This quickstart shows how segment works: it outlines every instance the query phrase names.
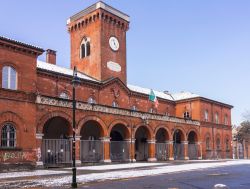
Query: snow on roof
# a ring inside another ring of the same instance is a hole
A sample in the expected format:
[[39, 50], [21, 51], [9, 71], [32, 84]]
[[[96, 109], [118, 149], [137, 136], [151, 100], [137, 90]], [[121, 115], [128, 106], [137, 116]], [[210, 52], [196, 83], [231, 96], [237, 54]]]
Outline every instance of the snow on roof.
[[[71, 69], [66, 68], [52, 64], [48, 63], [38, 60], [37, 61], [37, 68], [49, 71], [58, 73], [70, 76], [74, 75], [73, 74], [73, 70]], [[79, 78], [92, 81], [98, 82], [99, 81], [86, 75], [80, 72], [78, 72], [77, 75]]]
[[175, 101], [187, 99], [198, 97], [201, 97], [199, 95], [189, 92], [179, 92], [181, 93], [176, 93], [172, 94], [173, 97]]
[[[186, 92], [176, 93], [172, 94], [153, 90], [156, 96], [160, 98], [172, 101], [176, 101], [186, 99], [197, 97], [199, 97], [199, 95], [191, 93], [192, 92]], [[45, 70], [62, 74], [70, 76], [74, 75], [73, 74], [73, 70], [52, 64], [37, 60], [37, 68]], [[127, 86], [130, 90], [135, 92], [144, 94], [149, 95], [151, 91], [151, 89], [128, 84]], [[78, 72], [78, 77], [82, 79], [98, 82], [101, 82], [80, 72]]]
[[[149, 95], [151, 91], [151, 89], [139, 87], [140, 86], [136, 86], [128, 84], [129, 85], [127, 85], [130, 90], [136, 92], [144, 94]], [[155, 94], [157, 97], [173, 101], [174, 100], [170, 94], [166, 94], [166, 93], [154, 90], [153, 90]]]
[[[189, 92], [172, 93], [156, 91], [157, 90], [153, 90], [156, 96], [163, 99], [174, 101], [182, 100], [191, 98], [200, 97], [199, 95]], [[128, 88], [133, 91], [136, 92], [148, 95], [150, 94], [151, 89], [147, 88], [143, 88], [138, 86], [130, 85], [128, 83]]]

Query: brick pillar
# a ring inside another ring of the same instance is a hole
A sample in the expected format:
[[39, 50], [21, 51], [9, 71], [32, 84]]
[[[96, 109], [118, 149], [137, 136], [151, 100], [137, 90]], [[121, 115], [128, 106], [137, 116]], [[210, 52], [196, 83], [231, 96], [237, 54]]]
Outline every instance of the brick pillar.
[[189, 160], [188, 153], [188, 141], [184, 141], [180, 142], [184, 145], [184, 160]]
[[127, 143], [128, 141], [129, 149], [129, 161], [132, 162], [136, 162], [135, 155], [135, 139], [133, 138], [131, 139], [126, 139]]
[[76, 160], [76, 165], [81, 165], [81, 155], [80, 157], [81, 149], [80, 150], [81, 143], [80, 145], [81, 140], [80, 142], [81, 136], [75, 136], [76, 141], [75, 146]]
[[103, 162], [106, 163], [111, 163], [110, 156], [110, 137], [105, 137], [101, 138], [101, 139], [103, 143]]
[[197, 142], [196, 144], [198, 148], [198, 159], [201, 160], [202, 158], [202, 142]]
[[149, 146], [148, 151], [149, 152], [148, 155], [149, 153], [148, 161], [152, 162], [153, 161], [157, 161], [155, 157], [155, 140], [153, 139], [154, 140], [150, 140], [146, 141], [148, 142], [148, 148]]
[[167, 141], [167, 144], [169, 148], [169, 160], [174, 160], [173, 153], [174, 155], [173, 146], [173, 140], [169, 140], [171, 141]]
[[245, 139], [243, 139], [243, 146], [244, 152], [243, 150], [244, 154], [244, 159], [247, 159], [247, 152]]
[[40, 133], [36, 133], [36, 153], [37, 157], [36, 166], [43, 166], [42, 155], [42, 139], [44, 135], [45, 134]]

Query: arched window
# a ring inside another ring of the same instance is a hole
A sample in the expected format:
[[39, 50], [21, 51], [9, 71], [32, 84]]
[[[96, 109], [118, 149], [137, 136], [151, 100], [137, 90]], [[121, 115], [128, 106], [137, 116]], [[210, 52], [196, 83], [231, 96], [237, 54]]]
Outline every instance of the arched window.
[[8, 123], [9, 124], [5, 124], [2, 128], [1, 133], [1, 147], [15, 147], [16, 145], [16, 133], [15, 129], [13, 125]]
[[112, 107], [116, 107], [115, 108], [119, 107], [118, 103], [115, 101], [112, 102]]
[[67, 93], [66, 92], [62, 92], [61, 94], [60, 92], [59, 98], [65, 99], [69, 99], [69, 97]]
[[206, 139], [206, 150], [210, 150], [210, 138], [208, 136]]
[[131, 108], [132, 111], [136, 111], [137, 109], [137, 108], [134, 104]]
[[224, 117], [224, 124], [227, 125], [228, 125], [228, 118], [227, 113]]
[[216, 143], [216, 149], [218, 150], [222, 149], [220, 147], [220, 138], [217, 138]]
[[91, 104], [96, 104], [96, 102], [94, 98], [93, 97], [89, 97], [88, 99], [88, 103]]
[[205, 110], [204, 113], [204, 119], [207, 123], [208, 119], [208, 110]]
[[229, 151], [230, 149], [229, 143], [229, 139], [227, 138], [225, 143], [226, 147], [226, 150]]
[[2, 88], [16, 90], [17, 88], [17, 74], [16, 70], [12, 67], [8, 66], [4, 66], [2, 70]]
[[82, 59], [88, 56], [90, 56], [90, 39], [85, 37], [84, 37], [81, 43], [80, 48], [80, 58]]
[[219, 124], [219, 116], [217, 111], [215, 114], [215, 123], [218, 124]]
[[185, 113], [184, 111], [183, 117], [184, 115], [184, 119], [189, 119], [190, 118], [190, 114], [187, 110]]

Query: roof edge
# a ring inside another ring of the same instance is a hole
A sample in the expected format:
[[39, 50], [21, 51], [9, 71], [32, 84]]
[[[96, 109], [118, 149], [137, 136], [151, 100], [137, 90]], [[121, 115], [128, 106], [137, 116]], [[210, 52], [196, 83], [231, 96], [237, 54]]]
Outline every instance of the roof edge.
[[41, 54], [44, 52], [45, 52], [45, 50], [39, 47], [25, 43], [12, 39], [8, 38], [9, 37], [0, 36], [0, 42], [2, 41], [6, 43], [9, 43], [9, 45], [11, 44], [21, 46], [25, 48], [27, 48], [34, 51], [38, 54], [40, 55]]
[[126, 14], [112, 7], [101, 1], [100, 1], [96, 3], [79, 12], [72, 16], [67, 20], [67, 24], [69, 24], [73, 21], [75, 21], [84, 16], [98, 9], [102, 9], [115, 15], [116, 16], [117, 16], [127, 21], [128, 22], [130, 22], [130, 17]]

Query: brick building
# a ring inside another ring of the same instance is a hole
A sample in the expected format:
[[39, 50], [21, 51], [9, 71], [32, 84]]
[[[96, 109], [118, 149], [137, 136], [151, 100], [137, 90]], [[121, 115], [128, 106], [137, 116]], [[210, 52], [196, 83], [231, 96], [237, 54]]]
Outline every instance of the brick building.
[[[173, 94], [148, 89], [128, 84], [126, 70], [126, 33], [129, 28], [129, 16], [101, 2], [99, 2], [67, 19], [67, 26], [71, 41], [71, 69], [56, 66], [56, 51], [44, 49], [0, 36], [0, 139], [1, 143], [0, 150], [0, 162], [7, 164], [55, 165], [62, 165], [71, 163], [72, 125], [72, 67], [77, 66], [80, 83], [76, 88], [77, 107], [76, 114], [76, 158], [78, 164], [88, 162], [135, 161], [146, 161], [187, 159], [232, 158], [231, 141], [232, 137], [231, 124], [231, 105], [216, 101], [188, 92], [184, 92]], [[158, 101], [158, 106], [149, 100], [149, 94], [153, 91]], [[46, 52], [46, 62], [39, 61], [37, 57]]]

